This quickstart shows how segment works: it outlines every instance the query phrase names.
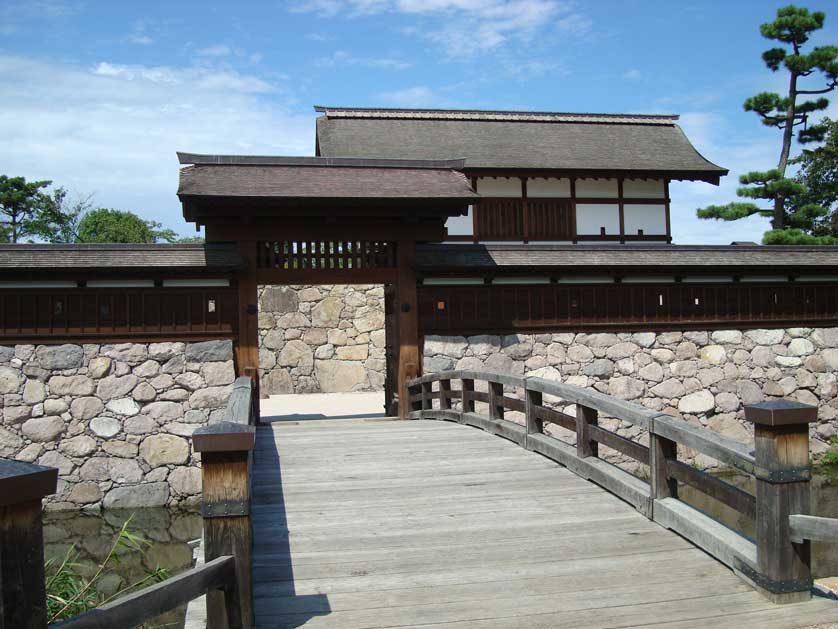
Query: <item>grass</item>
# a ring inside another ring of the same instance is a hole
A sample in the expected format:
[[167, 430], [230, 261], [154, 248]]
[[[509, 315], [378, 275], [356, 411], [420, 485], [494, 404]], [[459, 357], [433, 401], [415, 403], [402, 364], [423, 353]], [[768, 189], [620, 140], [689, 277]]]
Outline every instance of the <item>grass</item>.
[[838, 472], [838, 437], [833, 437], [830, 441], [831, 447], [823, 456], [820, 463], [824, 466], [836, 469]]
[[142, 551], [150, 545], [149, 541], [130, 531], [131, 517], [122, 526], [104, 560], [97, 568], [92, 577], [86, 578], [80, 572], [81, 566], [78, 562], [79, 555], [74, 546], [69, 549], [60, 562], [52, 558], [45, 563], [48, 619], [48, 624], [68, 619], [110, 602], [127, 593], [166, 579], [170, 576], [165, 569], [159, 568], [148, 571], [143, 578], [120, 589], [108, 597], [103, 595], [96, 589], [96, 584], [120, 563], [118, 551]]

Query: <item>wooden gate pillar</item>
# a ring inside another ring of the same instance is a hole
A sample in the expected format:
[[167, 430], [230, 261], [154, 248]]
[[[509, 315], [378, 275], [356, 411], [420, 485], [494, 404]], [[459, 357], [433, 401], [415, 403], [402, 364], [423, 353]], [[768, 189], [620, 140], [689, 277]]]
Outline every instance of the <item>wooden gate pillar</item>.
[[241, 255], [246, 261], [248, 267], [237, 275], [239, 316], [238, 321], [238, 340], [236, 348], [236, 376], [249, 376], [253, 382], [254, 390], [254, 404], [256, 408], [258, 418], [259, 392], [259, 376], [258, 369], [259, 365], [258, 306], [258, 283], [255, 278], [256, 262], [256, 249], [257, 243], [253, 241], [238, 241], [238, 248]]
[[407, 380], [417, 377], [422, 373], [422, 359], [419, 350], [418, 309], [417, 282], [413, 266], [415, 255], [415, 241], [398, 241], [398, 275], [397, 298], [399, 346], [398, 367], [398, 378], [399, 418], [406, 419], [410, 410], [409, 394], [406, 384]]
[[56, 491], [58, 469], [3, 459], [0, 463], [0, 629], [46, 629], [47, 617], [42, 520], [42, 498]]
[[772, 601], [779, 603], [796, 602], [810, 598], [811, 574], [810, 542], [793, 543], [789, 521], [790, 514], [809, 514], [811, 468], [809, 454], [809, 423], [817, 421], [817, 407], [786, 400], [773, 400], [745, 407], [745, 418], [754, 424], [755, 437], [756, 517], [757, 573], [745, 575], [754, 581]]

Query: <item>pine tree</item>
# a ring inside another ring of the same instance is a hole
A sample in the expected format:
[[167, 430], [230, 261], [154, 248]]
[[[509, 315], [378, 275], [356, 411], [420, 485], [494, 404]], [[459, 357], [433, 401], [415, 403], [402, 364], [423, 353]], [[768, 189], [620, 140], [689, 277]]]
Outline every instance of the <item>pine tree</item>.
[[[776, 20], [760, 25], [760, 31], [763, 36], [787, 46], [770, 48], [761, 55], [768, 68], [774, 72], [783, 69], [788, 72], [788, 89], [785, 95], [765, 91], [747, 99], [744, 104], [744, 110], [756, 112], [764, 125], [782, 130], [782, 143], [777, 167], [766, 171], [754, 171], [741, 176], [737, 196], [749, 199], [761, 199], [769, 202], [770, 207], [762, 207], [753, 201], [735, 202], [720, 206], [710, 206], [697, 210], [698, 217], [732, 221], [756, 214], [771, 217], [773, 231], [811, 232], [813, 223], [826, 214], [827, 209], [814, 205], [791, 204], [790, 200], [806, 192], [805, 185], [786, 176], [795, 130], [799, 144], [822, 141], [828, 129], [826, 124], [809, 124], [809, 115], [828, 108], [829, 100], [822, 95], [832, 91], [838, 86], [838, 46], [818, 46], [805, 53], [801, 50], [813, 32], [823, 28], [826, 14], [792, 6], [778, 9]], [[776, 234], [768, 231], [763, 242], [787, 242], [793, 234]], [[801, 80], [810, 77], [822, 79], [816, 89], [802, 89]], [[798, 101], [798, 97], [817, 96], [809, 100]]]

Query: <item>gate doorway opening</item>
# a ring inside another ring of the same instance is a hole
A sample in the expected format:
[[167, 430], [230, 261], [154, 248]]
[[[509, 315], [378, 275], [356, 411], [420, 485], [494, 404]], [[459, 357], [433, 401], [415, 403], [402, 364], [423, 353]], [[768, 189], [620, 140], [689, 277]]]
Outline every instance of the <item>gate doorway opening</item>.
[[[303, 285], [262, 285], [258, 286], [259, 374], [263, 418], [323, 418], [325, 413], [334, 416], [385, 416], [385, 400], [390, 399], [389, 409], [398, 412], [392, 405], [392, 384], [387, 382], [387, 364], [393, 360], [394, 331], [385, 325], [385, 293], [393, 294], [382, 284], [307, 284]], [[389, 389], [391, 394], [385, 398], [385, 389]]]

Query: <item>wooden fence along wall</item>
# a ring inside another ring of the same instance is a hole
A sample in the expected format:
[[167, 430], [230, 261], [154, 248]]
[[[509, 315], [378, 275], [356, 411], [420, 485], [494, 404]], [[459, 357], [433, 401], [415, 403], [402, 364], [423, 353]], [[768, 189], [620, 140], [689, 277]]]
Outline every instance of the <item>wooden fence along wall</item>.
[[91, 288], [69, 289], [0, 289], [0, 338], [11, 341], [34, 340], [41, 342], [62, 339], [126, 338], [215, 337], [231, 337], [236, 333], [238, 322], [237, 293], [235, 288], [120, 288], [98, 289]]
[[762, 327], [787, 324], [834, 325], [838, 320], [838, 284], [792, 283], [737, 283], [722, 284], [671, 283], [667, 284], [603, 284], [595, 285], [553, 284], [522, 286], [459, 285], [453, 286], [424, 285], [419, 287], [420, 327], [423, 334], [449, 334], [502, 333], [534, 331], [602, 329], [627, 330], [646, 329], [692, 329], [696, 327]]

